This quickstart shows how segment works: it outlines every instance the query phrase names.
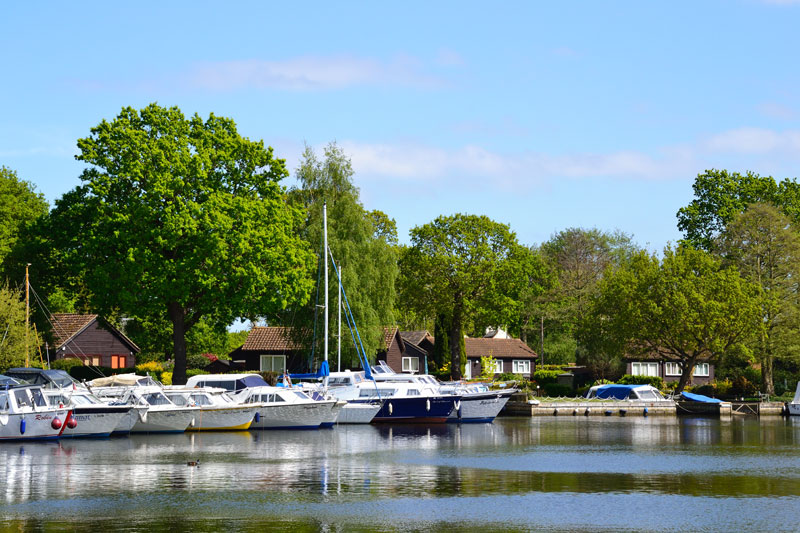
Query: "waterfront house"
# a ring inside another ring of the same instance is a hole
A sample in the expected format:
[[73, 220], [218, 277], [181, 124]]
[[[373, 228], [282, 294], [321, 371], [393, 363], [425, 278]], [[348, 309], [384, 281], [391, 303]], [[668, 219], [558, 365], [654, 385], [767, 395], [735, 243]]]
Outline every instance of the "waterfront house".
[[307, 371], [308, 364], [301, 342], [292, 335], [293, 331], [291, 327], [277, 327], [255, 326], [249, 333], [243, 345], [230, 353], [230, 358], [233, 363], [247, 371], [271, 372], [282, 373], [287, 370], [294, 373]]
[[[626, 367], [626, 374], [647, 376], [660, 377], [666, 382], [678, 381], [681, 376], [681, 369], [678, 363], [670, 360], [656, 353], [648, 353], [643, 355], [629, 356], [625, 357]], [[696, 385], [700, 385], [707, 384], [713, 381], [715, 377], [715, 371], [714, 364], [707, 358], [699, 361], [696, 365], [693, 372], [690, 383]]]
[[406, 343], [410, 343], [423, 350], [429, 355], [433, 352], [435, 341], [434, 337], [426, 330], [417, 330], [415, 331], [400, 331], [400, 335]]
[[[398, 327], [386, 327], [384, 330], [384, 335], [381, 348], [378, 352], [376, 359], [384, 362], [397, 372], [418, 373], [425, 373], [428, 351], [416, 344], [405, 338], [401, 333]], [[416, 339], [419, 335], [409, 335]], [[422, 339], [424, 342], [424, 335]]]
[[55, 348], [54, 352], [48, 347], [48, 354], [51, 360], [70, 358], [78, 358], [86, 365], [109, 367], [114, 369], [135, 367], [136, 363], [136, 356], [140, 351], [139, 347], [114, 326], [107, 321], [94, 314], [56, 313], [51, 316], [51, 333]]
[[525, 378], [530, 379], [535, 369], [535, 362], [538, 356], [529, 346], [519, 339], [498, 337], [471, 338], [465, 337], [465, 345], [467, 360], [464, 378], [478, 377], [482, 373], [481, 364], [481, 357], [492, 357], [497, 362], [494, 371], [495, 376], [504, 373], [520, 374]]

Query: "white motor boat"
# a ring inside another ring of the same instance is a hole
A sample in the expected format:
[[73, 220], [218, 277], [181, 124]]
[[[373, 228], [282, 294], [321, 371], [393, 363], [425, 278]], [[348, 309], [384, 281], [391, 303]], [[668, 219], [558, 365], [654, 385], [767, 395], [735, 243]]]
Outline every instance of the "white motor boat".
[[239, 404], [226, 394], [225, 390], [220, 388], [189, 388], [182, 386], [169, 386], [164, 389], [165, 395], [175, 404], [181, 406], [196, 406], [200, 409], [195, 418], [195, 424], [187, 429], [191, 431], [212, 430], [247, 430], [253, 422], [258, 409], [256, 405], [247, 405]]
[[148, 376], [140, 376], [133, 374], [122, 374], [103, 378], [96, 379], [91, 382], [91, 391], [100, 398], [126, 405], [148, 405], [147, 411], [141, 412], [130, 431], [132, 433], [182, 433], [189, 427], [195, 424], [195, 419], [200, 409], [196, 407], [175, 405], [164, 393], [162, 387], [155, 382]]
[[61, 437], [109, 437], [126, 418], [130, 418], [130, 414], [135, 408], [130, 405], [112, 405], [103, 402], [86, 389], [76, 387], [75, 389], [46, 389], [44, 392], [51, 404], [71, 408], [73, 417], [78, 423], [76, 427], [67, 426], [62, 432]]
[[245, 405], [257, 404], [258, 410], [250, 429], [297, 429], [318, 428], [325, 424], [333, 424], [344, 402], [328, 399], [315, 400], [298, 388], [269, 386], [260, 376], [253, 374], [219, 374], [217, 375], [201, 375], [190, 377], [185, 386], [190, 387], [208, 387], [224, 389], [234, 401]]
[[[380, 410], [383, 402], [376, 398], [371, 401], [355, 402], [360, 396], [361, 384], [375, 389], [375, 382], [367, 380], [363, 371], [344, 371], [331, 373], [328, 380], [328, 392], [334, 397], [347, 403], [339, 411], [338, 424], [369, 424]], [[318, 388], [315, 384], [311, 387]]]
[[798, 382], [795, 394], [793, 400], [789, 403], [787, 405], [788, 410], [788, 414], [792, 416], [800, 416], [800, 382]]
[[77, 427], [78, 422], [71, 417], [71, 410], [65, 407], [50, 406], [40, 385], [6, 384], [0, 391], [0, 440], [18, 440], [51, 439], [58, 438], [67, 425]]
[[[461, 396], [461, 400], [457, 403], [455, 408], [448, 418], [448, 422], [491, 422], [495, 419], [517, 389], [492, 390], [486, 383], [459, 383], [442, 383], [439, 388], [443, 392], [452, 392]], [[435, 381], [434, 376], [420, 376], [420, 378], [427, 378]]]

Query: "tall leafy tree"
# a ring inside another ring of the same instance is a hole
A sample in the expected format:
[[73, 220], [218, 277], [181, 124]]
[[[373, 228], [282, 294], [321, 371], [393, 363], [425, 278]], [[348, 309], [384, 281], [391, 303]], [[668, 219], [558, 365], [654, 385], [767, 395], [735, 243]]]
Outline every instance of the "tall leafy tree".
[[[322, 259], [323, 225], [323, 205], [327, 203], [328, 243], [342, 275], [342, 281], [367, 357], [373, 357], [381, 347], [384, 327], [394, 323], [395, 281], [397, 274], [397, 236], [395, 222], [384, 213], [377, 211], [367, 211], [362, 205], [358, 188], [353, 183], [354, 173], [350, 159], [337, 144], [331, 143], [325, 148], [322, 158], [317, 157], [312, 148], [306, 147], [296, 174], [298, 185], [290, 191], [292, 200], [303, 207], [307, 215], [300, 228], [300, 234], [318, 252], [318, 260]], [[294, 306], [276, 318], [285, 325], [293, 327], [294, 336], [306, 345], [310, 345], [309, 335], [316, 331], [315, 359], [321, 360], [323, 341], [322, 320], [313, 306], [298, 307]], [[338, 294], [338, 281], [329, 262], [330, 279], [328, 289], [331, 322], [329, 345], [332, 353], [336, 346], [335, 337], [337, 329], [334, 324]], [[342, 363], [348, 366], [357, 365], [359, 360], [354, 343], [345, 322], [342, 328]], [[320, 285], [315, 299], [318, 305], [323, 305], [325, 288]], [[315, 265], [312, 275], [322, 283], [319, 265]], [[328, 360], [335, 361], [337, 357], [331, 353]]]
[[697, 176], [693, 185], [694, 198], [688, 206], [680, 208], [677, 214], [679, 230], [684, 232], [686, 242], [695, 247], [709, 251], [713, 249], [714, 241], [733, 217], [742, 212], [752, 203], [769, 203], [777, 207], [794, 221], [800, 221], [800, 184], [796, 180], [786, 179], [778, 183], [770, 176], [763, 176], [750, 172], [743, 174], [723, 170], [711, 169]]
[[21, 291], [9, 288], [8, 284], [0, 284], [0, 373], [9, 368], [23, 366], [26, 359], [26, 348], [31, 359], [36, 347], [41, 345], [41, 338], [31, 325], [26, 331], [26, 323], [25, 314], [26, 308]]
[[311, 287], [308, 272], [313, 257], [295, 231], [303, 212], [287, 204], [280, 181], [288, 175], [284, 161], [274, 157], [272, 149], [240, 136], [232, 119], [210, 115], [205, 121], [198, 114], [187, 119], [177, 107], [165, 108], [152, 103], [140, 111], [125, 107], [111, 123], [104, 120], [91, 131], [91, 135], [78, 141], [80, 153], [76, 158], [91, 165], [81, 174], [82, 185], [66, 196], [58, 207], [64, 219], [75, 221], [64, 236], [63, 247], [70, 264], [78, 265], [91, 291], [91, 301], [99, 312], [117, 310], [129, 316], [161, 317], [170, 322], [175, 360], [174, 384], [185, 383], [186, 333], [203, 318], [215, 326], [227, 325], [237, 318], [273, 312], [306, 299]]
[[702, 359], [717, 360], [730, 350], [748, 340], [758, 326], [760, 313], [756, 289], [732, 267], [723, 268], [719, 259], [706, 252], [685, 245], [675, 250], [667, 247], [662, 261], [643, 252], [636, 254], [627, 266], [617, 269], [601, 282], [596, 309], [602, 310], [595, 319], [600, 322], [611, 339], [623, 344], [629, 354], [654, 354], [668, 361], [676, 362], [683, 371], [676, 390], [681, 392], [688, 382], [697, 362]]
[[636, 248], [630, 236], [621, 232], [606, 232], [598, 229], [568, 228], [553, 235], [550, 240], [541, 245], [540, 252], [557, 276], [557, 284], [533, 301], [532, 312], [542, 318], [545, 332], [544, 346], [548, 361], [568, 362], [577, 359], [584, 364], [589, 362], [585, 360], [592, 352], [579, 345], [577, 328], [585, 321], [599, 283], [608, 267], [620, 264], [632, 256]]
[[456, 214], [452, 216], [440, 216], [431, 223], [411, 229], [411, 245], [401, 260], [402, 293], [407, 305], [417, 309], [419, 313], [431, 317], [444, 314], [449, 325], [448, 335], [451, 363], [451, 377], [460, 379], [465, 361], [461, 357], [464, 326], [479, 316], [494, 312], [497, 318], [496, 323], [501, 324], [513, 316], [516, 306], [515, 296], [519, 294], [523, 281], [519, 275], [522, 269], [518, 268], [519, 257], [524, 253], [515, 236], [506, 225], [495, 222], [484, 216]]
[[0, 265], [5, 276], [17, 277], [24, 268], [24, 258], [17, 257], [15, 261], [8, 261], [12, 250], [20, 244], [19, 240], [28, 238], [27, 230], [48, 213], [49, 207], [42, 193], [35, 190], [35, 186], [30, 182], [20, 179], [15, 171], [4, 166], [0, 166]]
[[800, 323], [798, 313], [798, 290], [800, 282], [800, 237], [788, 218], [772, 205], [761, 203], [749, 206], [744, 212], [735, 214], [728, 223], [716, 242], [715, 247], [726, 260], [737, 267], [743, 276], [751, 281], [758, 289], [762, 317], [755, 352], [761, 365], [763, 390], [768, 394], [774, 394], [773, 363], [776, 359], [785, 359], [799, 354]]

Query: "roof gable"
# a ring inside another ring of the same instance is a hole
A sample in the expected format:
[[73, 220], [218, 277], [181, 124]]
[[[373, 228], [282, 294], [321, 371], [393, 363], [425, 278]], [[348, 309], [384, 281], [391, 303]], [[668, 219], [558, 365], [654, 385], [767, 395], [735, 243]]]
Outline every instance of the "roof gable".
[[525, 358], [529, 359], [539, 357], [536, 353], [522, 341], [518, 339], [484, 338], [471, 338], [467, 337], [465, 340], [466, 357], [483, 357], [490, 356], [494, 358]]
[[241, 351], [294, 351], [302, 349], [301, 345], [296, 340], [292, 338], [292, 327], [278, 327], [256, 326], [250, 331], [244, 344]]
[[[75, 339], [79, 334], [86, 330], [92, 325], [101, 320], [97, 314], [53, 313], [51, 317], [52, 330], [56, 347], [58, 349]], [[117, 328], [103, 319], [102, 329], [108, 330], [111, 334], [116, 336], [133, 351], [138, 353], [140, 351], [139, 347]]]

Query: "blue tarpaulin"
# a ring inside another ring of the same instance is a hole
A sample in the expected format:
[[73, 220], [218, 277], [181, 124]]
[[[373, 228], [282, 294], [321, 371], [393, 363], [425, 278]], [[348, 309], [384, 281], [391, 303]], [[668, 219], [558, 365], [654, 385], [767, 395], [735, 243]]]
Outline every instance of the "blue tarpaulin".
[[596, 392], [596, 398], [603, 399], [614, 399], [623, 400], [628, 399], [632, 390], [642, 385], [632, 385], [610, 384], [599, 387]]
[[300, 374], [290, 374], [290, 378], [295, 379], [313, 379], [325, 377], [330, 375], [329, 366], [327, 361], [322, 361], [319, 369], [316, 373]]
[[682, 398], [686, 400], [707, 403], [721, 403], [721, 400], [713, 398], [708, 397], [703, 395], [690, 393], [686, 392], [681, 393]]

